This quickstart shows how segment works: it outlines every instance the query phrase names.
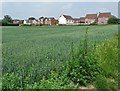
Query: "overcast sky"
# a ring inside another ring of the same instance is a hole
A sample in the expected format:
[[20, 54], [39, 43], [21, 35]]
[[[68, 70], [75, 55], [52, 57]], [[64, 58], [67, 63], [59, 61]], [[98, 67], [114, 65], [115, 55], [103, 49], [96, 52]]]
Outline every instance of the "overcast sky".
[[8, 16], [9, 14], [12, 18], [17, 19], [29, 19], [27, 18], [34, 16], [32, 17], [38, 18], [42, 16], [51, 17], [59, 18], [59, 16], [63, 14], [70, 15], [73, 17], [79, 17], [86, 16], [84, 15], [90, 13], [107, 12], [111, 12], [113, 15], [118, 16], [118, 3], [116, 2], [3, 2], [2, 5], [2, 17], [7, 14]]

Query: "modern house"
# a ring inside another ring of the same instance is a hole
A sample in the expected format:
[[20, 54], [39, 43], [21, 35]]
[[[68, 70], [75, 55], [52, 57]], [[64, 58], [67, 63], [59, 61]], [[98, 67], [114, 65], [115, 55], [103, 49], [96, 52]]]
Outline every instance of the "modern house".
[[64, 15], [60, 16], [58, 20], [59, 22], [59, 24], [73, 24], [74, 22], [73, 18], [71, 16], [67, 15]]
[[102, 13], [99, 12], [98, 17], [98, 24], [107, 24], [109, 18], [112, 16], [110, 12], [106, 12]]
[[85, 24], [90, 24], [97, 23], [97, 14], [87, 14], [85, 18]]

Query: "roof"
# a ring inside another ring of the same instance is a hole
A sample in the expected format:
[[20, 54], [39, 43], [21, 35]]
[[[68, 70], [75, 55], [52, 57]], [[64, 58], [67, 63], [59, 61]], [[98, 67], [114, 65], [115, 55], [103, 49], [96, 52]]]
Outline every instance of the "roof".
[[103, 13], [99, 13], [98, 18], [105, 17], [110, 17], [111, 15], [111, 13], [110, 12], [107, 12]]
[[83, 21], [87, 18], [84, 17], [80, 17], [80, 21]]
[[71, 16], [67, 15], [62, 15], [67, 19], [73, 19]]
[[78, 21], [81, 19], [79, 18], [73, 18], [73, 20]]
[[97, 18], [97, 14], [88, 14], [87, 13], [86, 18], [90, 19], [94, 19]]

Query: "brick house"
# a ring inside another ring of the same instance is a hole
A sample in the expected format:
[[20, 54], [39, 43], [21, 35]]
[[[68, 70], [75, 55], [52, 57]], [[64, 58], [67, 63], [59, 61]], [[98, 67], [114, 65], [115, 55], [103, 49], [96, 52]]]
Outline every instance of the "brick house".
[[42, 17], [40, 19], [39, 17], [38, 23], [41, 24], [51, 25], [55, 25], [58, 24], [58, 20], [57, 20], [53, 17], [49, 18], [45, 17], [46, 18]]
[[37, 19], [33, 19], [35, 20], [31, 20], [31, 24], [36, 24], [34, 25], [39, 24]]
[[13, 21], [13, 24], [23, 24], [24, 20], [15, 19], [11, 21]]
[[97, 23], [97, 14], [87, 14], [85, 18], [85, 24], [90, 24]]
[[38, 23], [41, 24], [45, 24], [45, 18], [44, 17], [40, 17], [38, 20]]
[[85, 23], [85, 19], [87, 18], [83, 17], [80, 17], [80, 23]]
[[112, 16], [110, 12], [100, 13], [99, 11], [98, 20], [98, 24], [107, 24], [109, 18]]
[[58, 20], [57, 20], [53, 17], [49, 18], [45, 18], [44, 23], [45, 24], [50, 25], [54, 25], [58, 24]]

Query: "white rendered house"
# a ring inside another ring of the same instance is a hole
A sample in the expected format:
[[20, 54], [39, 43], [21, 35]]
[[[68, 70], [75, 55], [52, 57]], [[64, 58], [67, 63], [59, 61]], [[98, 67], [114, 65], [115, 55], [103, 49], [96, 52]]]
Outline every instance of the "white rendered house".
[[70, 16], [66, 15], [61, 15], [63, 16], [60, 16], [58, 20], [59, 22], [59, 24], [73, 24], [74, 23], [74, 19]]

